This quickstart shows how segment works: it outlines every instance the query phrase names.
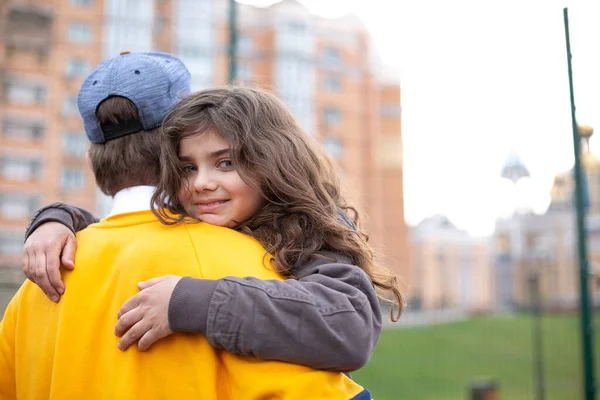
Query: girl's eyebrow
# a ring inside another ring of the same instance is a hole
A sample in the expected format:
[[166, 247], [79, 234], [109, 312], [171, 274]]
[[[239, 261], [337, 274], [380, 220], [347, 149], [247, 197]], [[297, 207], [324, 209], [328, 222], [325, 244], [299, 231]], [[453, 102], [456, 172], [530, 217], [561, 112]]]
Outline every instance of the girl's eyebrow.
[[[208, 156], [212, 158], [217, 157], [230, 152], [230, 148], [225, 148], [211, 152]], [[184, 161], [189, 161], [193, 160], [193, 157], [185, 155], [178, 155], [179, 160]]]
[[209, 156], [212, 157], [217, 157], [230, 152], [230, 148], [223, 148], [225, 149], [218, 150], [210, 153]]

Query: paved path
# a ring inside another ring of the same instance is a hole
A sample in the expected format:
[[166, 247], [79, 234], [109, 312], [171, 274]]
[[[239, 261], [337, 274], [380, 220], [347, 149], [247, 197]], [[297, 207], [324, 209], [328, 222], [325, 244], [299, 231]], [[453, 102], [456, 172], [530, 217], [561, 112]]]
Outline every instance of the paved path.
[[469, 318], [467, 311], [462, 309], [442, 309], [438, 310], [427, 310], [421, 311], [405, 310], [399, 321], [395, 323], [391, 322], [389, 315], [389, 310], [383, 310], [384, 322], [384, 328], [397, 329], [408, 328], [422, 326], [427, 326], [436, 324], [440, 324], [464, 320]]

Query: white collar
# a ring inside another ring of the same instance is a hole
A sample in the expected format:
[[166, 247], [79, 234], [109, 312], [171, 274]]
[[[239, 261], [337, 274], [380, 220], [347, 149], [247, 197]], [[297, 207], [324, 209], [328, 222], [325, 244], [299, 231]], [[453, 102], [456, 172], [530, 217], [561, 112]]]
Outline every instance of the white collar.
[[135, 186], [133, 187], [125, 188], [116, 193], [113, 198], [113, 206], [109, 216], [139, 211], [150, 210], [150, 206], [151, 198], [157, 188], [150, 186]]

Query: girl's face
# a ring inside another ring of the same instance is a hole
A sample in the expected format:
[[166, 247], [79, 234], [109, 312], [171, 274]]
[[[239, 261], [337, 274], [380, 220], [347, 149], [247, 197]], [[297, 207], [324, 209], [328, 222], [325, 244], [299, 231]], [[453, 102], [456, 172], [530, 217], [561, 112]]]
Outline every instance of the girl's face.
[[213, 225], [232, 227], [239, 223], [246, 221], [264, 206], [265, 201], [257, 190], [246, 184], [241, 178], [232, 162], [230, 155], [230, 147], [227, 141], [212, 130], [204, 133], [185, 138], [180, 142], [179, 158], [185, 174], [179, 194], [179, 200], [189, 216]]

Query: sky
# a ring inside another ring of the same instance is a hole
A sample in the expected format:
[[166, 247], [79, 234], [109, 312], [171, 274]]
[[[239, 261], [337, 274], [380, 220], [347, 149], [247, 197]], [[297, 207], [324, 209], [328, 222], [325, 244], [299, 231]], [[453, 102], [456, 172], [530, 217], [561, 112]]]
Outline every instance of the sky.
[[[516, 206], [528, 206], [541, 213], [549, 205], [549, 192], [554, 176], [573, 166], [573, 149], [563, 9], [568, 6], [577, 121], [600, 129], [600, 0], [453, 0], [299, 0], [313, 12], [324, 17], [336, 17], [352, 12], [362, 20], [372, 36], [384, 64], [396, 72], [402, 88], [402, 122], [404, 151], [405, 211], [407, 222], [412, 225], [433, 214], [445, 214], [459, 227], [477, 235], [491, 234], [497, 217], [508, 214]], [[514, 185], [499, 177], [501, 169], [511, 151], [517, 152], [531, 173], [531, 178]], [[244, 3], [266, 5], [276, 2], [272, 0], [240, 0]], [[591, 140], [592, 151], [600, 155], [600, 139]]]

